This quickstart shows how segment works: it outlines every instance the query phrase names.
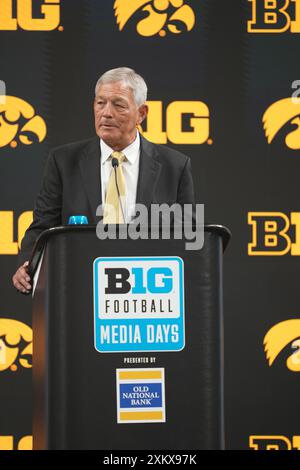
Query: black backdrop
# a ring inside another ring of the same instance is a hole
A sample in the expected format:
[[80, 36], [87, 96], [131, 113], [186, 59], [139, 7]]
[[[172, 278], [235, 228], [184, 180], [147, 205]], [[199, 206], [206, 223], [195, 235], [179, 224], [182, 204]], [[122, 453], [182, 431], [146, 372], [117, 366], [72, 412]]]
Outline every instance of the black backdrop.
[[[272, 115], [274, 122], [282, 121], [273, 140], [269, 144], [265, 134], [262, 118], [268, 106], [292, 95], [292, 82], [300, 77], [298, 56], [300, 35], [289, 28], [282, 32], [275, 32], [287, 22], [278, 10], [285, 2], [257, 0], [186, 0], [194, 15], [194, 25], [188, 28], [183, 21], [173, 22], [181, 32], [175, 33], [168, 29], [168, 19], [161, 32], [148, 37], [137, 33], [136, 26], [145, 15], [141, 8], [131, 16], [121, 31], [118, 26], [113, 0], [53, 0], [50, 8], [60, 16], [59, 20], [42, 26], [25, 23], [26, 5], [33, 4], [33, 18], [43, 18], [41, 8], [47, 1], [16, 1], [0, 0], [0, 79], [6, 84], [6, 94], [30, 104], [46, 125], [45, 138], [35, 121], [29, 131], [21, 129], [29, 118], [12, 119], [8, 112], [19, 105], [12, 98], [0, 106], [0, 331], [0, 448], [29, 448], [31, 431], [31, 340], [27, 330], [31, 323], [31, 299], [18, 294], [12, 287], [11, 277], [15, 270], [17, 245], [29, 220], [49, 149], [61, 144], [94, 136], [92, 107], [95, 83], [103, 72], [113, 67], [130, 66], [146, 78], [149, 88], [149, 102], [161, 102], [162, 112], [155, 114], [155, 121], [162, 119], [163, 131], [168, 134], [174, 120], [182, 118], [167, 111], [169, 103], [183, 102], [182, 130], [181, 143], [174, 143], [172, 132], [167, 144], [191, 156], [198, 203], [205, 202], [206, 222], [227, 225], [234, 234], [225, 257], [225, 374], [226, 444], [228, 449], [264, 448], [271, 443], [283, 449], [297, 446], [299, 377], [297, 373], [297, 344], [293, 343], [300, 335], [292, 322], [281, 325], [290, 332], [272, 336], [274, 348], [284, 338], [273, 364], [269, 365], [264, 349], [264, 337], [274, 325], [300, 318], [298, 277], [300, 269], [298, 255], [278, 252], [285, 245], [282, 237], [270, 239], [269, 246], [263, 248], [267, 220], [274, 221], [274, 213], [279, 213], [277, 221], [299, 211], [298, 192], [300, 138], [297, 134], [297, 106], [290, 100]], [[198, 125], [203, 132], [193, 130], [192, 115], [188, 102], [205, 102], [209, 114], [197, 116]], [[12, 4], [12, 18], [17, 18], [12, 31], [2, 17]], [[251, 214], [257, 222], [258, 248], [248, 252], [249, 244], [255, 240], [254, 225], [250, 223]], [[299, 1], [290, 0], [286, 11], [294, 21]], [[155, 141], [153, 123], [143, 125], [146, 137]], [[169, 19], [181, 2], [173, 0], [166, 11]], [[248, 26], [255, 13], [260, 22], [260, 32]], [[297, 241], [296, 226], [292, 224], [288, 233], [293, 243]], [[294, 131], [294, 149], [284, 139]], [[8, 143], [6, 137], [14, 124], [17, 130]], [[285, 362], [293, 353], [294, 371]], [[126, 9], [135, 0], [119, 1]], [[198, 143], [188, 144], [191, 133]], [[144, 2], [157, 8], [159, 2]], [[274, 14], [269, 17], [262, 15], [267, 12]], [[22, 135], [30, 139], [25, 144]], [[208, 122], [210, 130], [205, 137]]]

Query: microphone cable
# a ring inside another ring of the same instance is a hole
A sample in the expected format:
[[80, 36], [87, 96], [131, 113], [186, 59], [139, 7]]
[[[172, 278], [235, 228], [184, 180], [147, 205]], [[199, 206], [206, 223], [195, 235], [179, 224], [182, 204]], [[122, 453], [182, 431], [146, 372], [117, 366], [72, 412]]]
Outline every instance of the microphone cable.
[[112, 166], [114, 170], [115, 176], [115, 180], [118, 196], [121, 209], [123, 218], [123, 222], [125, 225], [125, 217], [122, 203], [119, 189], [118, 184], [117, 177], [117, 173], [116, 169], [119, 165], [119, 162], [117, 158], [113, 157], [112, 160]]

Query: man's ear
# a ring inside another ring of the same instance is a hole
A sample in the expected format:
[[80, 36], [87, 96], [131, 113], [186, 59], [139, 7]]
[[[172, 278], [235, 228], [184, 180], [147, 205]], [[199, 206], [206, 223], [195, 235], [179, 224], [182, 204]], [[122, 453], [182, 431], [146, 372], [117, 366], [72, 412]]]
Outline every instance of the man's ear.
[[140, 125], [146, 117], [148, 113], [148, 105], [144, 104], [139, 107], [139, 115], [137, 125]]

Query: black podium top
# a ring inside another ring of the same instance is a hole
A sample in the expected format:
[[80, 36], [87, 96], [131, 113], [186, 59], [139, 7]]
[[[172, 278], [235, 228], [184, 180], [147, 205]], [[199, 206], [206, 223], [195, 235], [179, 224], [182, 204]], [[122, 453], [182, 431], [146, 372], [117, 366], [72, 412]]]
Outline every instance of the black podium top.
[[[60, 226], [51, 228], [46, 230], [42, 232], [36, 241], [29, 262], [29, 271], [30, 275], [34, 275], [38, 265], [39, 260], [45, 245], [49, 238], [56, 234], [67, 233], [75, 230], [85, 232], [96, 231], [96, 225], [68, 225], [66, 226]], [[231, 238], [231, 234], [230, 230], [226, 227], [222, 225], [212, 224], [204, 225], [204, 232], [211, 232], [215, 233], [221, 237], [223, 246], [223, 252], [225, 251]], [[148, 229], [148, 233], [152, 232], [150, 226]], [[170, 231], [175, 230], [171, 226]], [[193, 230], [195, 230], [195, 226], [193, 226]]]

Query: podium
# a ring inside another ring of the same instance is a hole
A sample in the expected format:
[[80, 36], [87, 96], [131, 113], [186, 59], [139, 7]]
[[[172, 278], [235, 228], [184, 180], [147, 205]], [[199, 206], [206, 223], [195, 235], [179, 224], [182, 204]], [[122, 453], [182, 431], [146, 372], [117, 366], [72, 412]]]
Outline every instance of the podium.
[[33, 296], [33, 335], [34, 339], [33, 372], [34, 397], [33, 404], [33, 445], [35, 450], [73, 450], [77, 449], [116, 450], [179, 450], [224, 449], [223, 365], [222, 256], [231, 235], [227, 228], [208, 224], [204, 233], [204, 246], [200, 251], [185, 250], [185, 240], [143, 239], [98, 240], [94, 226], [58, 227], [44, 231], [36, 243], [30, 262], [31, 273], [35, 270], [43, 250], [38, 277]]

